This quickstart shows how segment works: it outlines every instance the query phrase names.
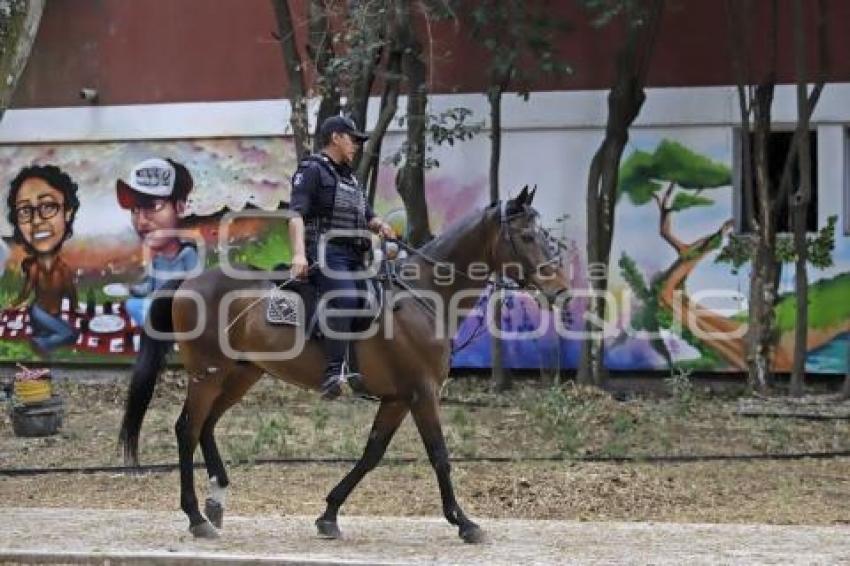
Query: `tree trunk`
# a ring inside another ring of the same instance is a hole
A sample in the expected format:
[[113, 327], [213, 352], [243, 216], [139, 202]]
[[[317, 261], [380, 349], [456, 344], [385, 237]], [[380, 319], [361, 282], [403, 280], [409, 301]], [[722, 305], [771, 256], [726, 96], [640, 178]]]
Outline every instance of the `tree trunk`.
[[[795, 134], [795, 146], [800, 172], [800, 186], [791, 200], [794, 224], [794, 246], [796, 258], [795, 270], [796, 318], [795, 322], [794, 361], [791, 378], [791, 395], [801, 396], [803, 392], [808, 332], [808, 281], [807, 274], [808, 252], [806, 228], [807, 213], [811, 200], [811, 146], [809, 142], [810, 120], [826, 81], [829, 64], [829, 49], [827, 0], [819, 0], [816, 11], [819, 52], [819, 79], [810, 95], [808, 91], [808, 75], [806, 65], [805, 14], [801, 0], [794, 0], [794, 21], [795, 61], [797, 77], [797, 94], [798, 122]], [[784, 180], [784, 189], [790, 185], [790, 179]], [[791, 160], [789, 155], [786, 167]]]
[[793, 0], [793, 11], [797, 101], [798, 119], [797, 128], [802, 134], [806, 142], [797, 144], [800, 176], [800, 185], [791, 199], [791, 208], [793, 215], [793, 223], [795, 258], [795, 282], [796, 310], [793, 365], [790, 382], [790, 394], [797, 397], [803, 394], [804, 382], [808, 317], [808, 294], [806, 230], [808, 206], [811, 199], [811, 153], [808, 141], [809, 117], [807, 110], [808, 102], [805, 25], [802, 0]]
[[0, 85], [0, 121], [10, 104], [19, 79], [25, 68], [36, 36], [46, 0], [18, 0], [9, 3], [9, 11], [0, 24], [0, 77], [4, 77]]
[[394, 51], [390, 54], [387, 66], [388, 74], [382, 96], [379, 116], [375, 127], [371, 133], [369, 139], [363, 147], [362, 154], [357, 169], [357, 178], [362, 186], [368, 186], [368, 200], [370, 205], [374, 205], [375, 194], [380, 163], [380, 157], [383, 138], [397, 112], [400, 83], [401, 61], [402, 56], [400, 51]]
[[488, 99], [490, 106], [491, 130], [490, 134], [491, 144], [491, 149], [489, 173], [490, 198], [491, 202], [496, 202], [500, 199], [499, 184], [499, 175], [501, 148], [501, 103], [503, 91], [501, 85], [493, 84], [488, 91]]
[[398, 2], [396, 6], [397, 24], [403, 49], [402, 66], [403, 73], [408, 82], [408, 98], [406, 122], [407, 126], [407, 147], [404, 164], [399, 171], [396, 179], [397, 189], [403, 201], [407, 215], [408, 225], [408, 238], [412, 245], [419, 246], [433, 238], [429, 224], [427, 204], [424, 191], [424, 167], [426, 147], [427, 66], [423, 57], [421, 44], [416, 36], [410, 20], [409, 7], [406, 2]]
[[771, 76], [766, 83], [758, 86], [753, 102], [755, 114], [754, 151], [756, 187], [759, 196], [757, 241], [753, 261], [750, 284], [748, 342], [750, 354], [748, 360], [751, 387], [763, 393], [767, 390], [772, 374], [772, 354], [776, 340], [774, 328], [776, 300], [780, 270], [775, 254], [776, 242], [775, 223], [772, 207], [767, 144], [769, 134], [775, 79]]
[[352, 30], [356, 38], [356, 44], [351, 46], [351, 50], [357, 50], [358, 57], [354, 63], [354, 70], [345, 106], [345, 111], [357, 125], [359, 129], [366, 130], [368, 103], [374, 82], [376, 70], [381, 60], [386, 40], [387, 12], [382, 6], [377, 9], [372, 9], [373, 3], [367, 0], [356, 0], [350, 3], [350, 20], [353, 25], [358, 26], [360, 30]]
[[757, 230], [754, 203], [754, 184], [752, 166], [752, 157], [751, 120], [747, 82], [746, 65], [744, 59], [745, 49], [744, 40], [747, 36], [745, 31], [743, 19], [739, 11], [742, 6], [741, 0], [726, 0], [727, 28], [729, 35], [732, 67], [735, 79], [738, 98], [739, 110], [741, 117], [741, 173], [743, 209], [747, 215], [741, 217], [739, 230]]
[[292, 17], [287, 0], [271, 0], [275, 10], [277, 25], [277, 32], [275, 36], [281, 45], [289, 87], [288, 95], [291, 106], [291, 114], [290, 119], [294, 140], [297, 158], [300, 159], [308, 152], [310, 147], [305, 83], [303, 73], [304, 65], [297, 48]]
[[[499, 180], [499, 175], [501, 148], [501, 113], [502, 87], [498, 84], [493, 84], [488, 91], [488, 98], [490, 106], [491, 128], [490, 134], [491, 144], [491, 149], [489, 175], [490, 195], [491, 202], [496, 202], [500, 199]], [[495, 391], [502, 392], [509, 390], [512, 386], [512, 379], [503, 364], [503, 347], [502, 340], [495, 335], [491, 335], [491, 378]], [[494, 313], [496, 328], [501, 328], [504, 302], [501, 297], [495, 298], [490, 299], [495, 300]], [[496, 284], [501, 283], [501, 276], [496, 274]]]
[[[352, 52], [357, 54], [354, 62], [351, 81], [348, 89], [344, 111], [355, 123], [360, 131], [365, 131], [367, 127], [368, 102], [374, 85], [376, 70], [382, 58], [386, 39], [387, 11], [382, 8], [371, 10], [372, 2], [365, 0], [350, 1], [350, 15], [351, 25], [358, 26], [359, 31], [352, 30], [352, 34], [355, 39], [349, 50], [349, 58]], [[369, 161], [368, 171], [377, 170], [377, 160], [367, 159], [363, 147], [356, 157], [353, 166], [356, 172], [362, 160]], [[386, 97], [382, 96], [381, 110], [383, 111]], [[378, 140], [378, 156], [380, 153], [380, 140]], [[361, 187], [367, 187], [366, 182], [361, 182]]]
[[[592, 159], [587, 188], [587, 256], [589, 280], [594, 295], [588, 300], [587, 315], [604, 321], [609, 262], [614, 229], [614, 214], [620, 162], [628, 137], [628, 129], [637, 117], [645, 100], [644, 84], [654, 48], [664, 4], [664, 0], [653, 0], [646, 20], [639, 25], [635, 22], [628, 22], [627, 37], [618, 54], [616, 81], [608, 96], [608, 114], [605, 138]], [[604, 378], [604, 341], [602, 336], [592, 336], [593, 332], [598, 330], [588, 317], [585, 327], [587, 334], [583, 343], [577, 378], [580, 383], [601, 385]]]
[[378, 119], [369, 139], [364, 146], [361, 158], [358, 164], [356, 173], [361, 186], [368, 186], [368, 199], [370, 204], [374, 204], [376, 185], [379, 166], [382, 141], [397, 111], [400, 86], [402, 75], [402, 61], [404, 48], [401, 44], [397, 22], [394, 18], [388, 26], [387, 40], [390, 46], [386, 62], [384, 76], [384, 89], [382, 94], [380, 111]]
[[[752, 1], [746, 0], [727, 0], [726, 4], [732, 63], [739, 95], [743, 142], [742, 169], [744, 173], [744, 200], [749, 206], [750, 216], [744, 219], [744, 227], [749, 227], [755, 239], [750, 277], [748, 323], [746, 339], [747, 353], [748, 383], [751, 389], [766, 392], [771, 380], [774, 348], [777, 340], [775, 325], [775, 307], [781, 268], [776, 257], [775, 206], [776, 197], [769, 179], [768, 142], [771, 126], [771, 109], [773, 101], [778, 44], [778, 4], [776, 0], [772, 2], [771, 34], [769, 38], [769, 52], [768, 73], [764, 81], [756, 87], [754, 95], [750, 94], [750, 79], [746, 73], [752, 66], [747, 57], [755, 50], [747, 42], [754, 18]], [[753, 112], [753, 142], [750, 146], [750, 111]], [[749, 167], [755, 168], [755, 179], [750, 178]], [[758, 195], [758, 207], [754, 206], [753, 191]]]
[[335, 56], [333, 48], [333, 35], [325, 4], [322, 0], [311, 0], [309, 6], [309, 39], [310, 51], [316, 70], [316, 84], [319, 88], [320, 104], [316, 118], [312, 150], [317, 153], [321, 148], [321, 140], [319, 134], [319, 130], [323, 121], [329, 117], [338, 115], [340, 111], [340, 97], [338, 77], [330, 69], [330, 62]]

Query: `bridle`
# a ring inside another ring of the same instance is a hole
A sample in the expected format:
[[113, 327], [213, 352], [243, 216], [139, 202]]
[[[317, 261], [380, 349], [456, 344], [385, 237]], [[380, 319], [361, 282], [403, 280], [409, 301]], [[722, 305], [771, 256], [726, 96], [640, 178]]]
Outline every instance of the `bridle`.
[[[524, 209], [514, 212], [509, 212], [507, 201], [498, 202], [499, 215], [499, 242], [505, 242], [509, 245], [514, 257], [521, 257], [513, 232], [510, 228], [510, 223], [515, 219], [525, 216], [531, 216], [530, 212]], [[416, 288], [408, 283], [392, 268], [388, 267], [383, 274], [389, 282], [396, 285], [409, 292], [419, 306], [433, 317], [438, 316], [435, 308], [426, 300], [421, 295]], [[500, 276], [488, 282], [486, 296], [479, 299], [479, 304], [483, 301], [489, 301], [495, 292], [500, 291], [532, 290], [536, 287], [523, 278], [514, 283], [510, 283]], [[440, 261], [399, 239], [389, 239], [411, 256], [416, 256], [433, 266], [439, 265]], [[483, 318], [463, 343], [459, 345], [454, 344], [452, 348], [453, 353], [462, 350], [475, 340], [483, 331]], [[557, 265], [561, 263], [561, 254], [557, 253], [552, 259], [542, 263], [535, 268], [539, 269], [550, 265]], [[468, 280], [480, 283], [480, 279], [476, 279], [461, 271], [454, 272]], [[544, 228], [540, 228], [548, 242], [555, 241]], [[559, 249], [566, 247], [558, 242]]]
[[[500, 241], [507, 240], [515, 258], [520, 256], [513, 234], [509, 227], [510, 222], [517, 218], [524, 216], [531, 216], [530, 212], [523, 210], [511, 213], [508, 212], [508, 201], [500, 201], [499, 206], [499, 237]], [[538, 264], [535, 268], [538, 272], [543, 268], [562, 264], [562, 259], [560, 254], [556, 253], [552, 259]], [[518, 286], [511, 286], [505, 285], [504, 288], [513, 289], [528, 289], [532, 290], [536, 289], [535, 284], [528, 282], [524, 277], [518, 280]], [[564, 247], [552, 237], [547, 230], [540, 228], [547, 242], [554, 242], [559, 250]]]

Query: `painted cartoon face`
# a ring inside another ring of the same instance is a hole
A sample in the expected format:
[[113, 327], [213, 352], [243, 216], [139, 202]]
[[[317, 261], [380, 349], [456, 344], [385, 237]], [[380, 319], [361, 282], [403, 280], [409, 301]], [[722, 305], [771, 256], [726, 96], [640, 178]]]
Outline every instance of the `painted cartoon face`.
[[23, 182], [17, 194], [15, 206], [15, 218], [20, 231], [25, 240], [37, 253], [46, 254], [55, 252], [60, 246], [63, 241], [70, 221], [74, 211], [65, 207], [64, 196], [62, 192], [54, 188], [44, 180], [40, 178], [29, 178]]
[[177, 229], [180, 221], [180, 217], [185, 207], [185, 203], [181, 201], [176, 202], [168, 199], [154, 199], [148, 207], [131, 207], [131, 221], [138, 234], [152, 252], [157, 253], [178, 239], [176, 235], [167, 231]]

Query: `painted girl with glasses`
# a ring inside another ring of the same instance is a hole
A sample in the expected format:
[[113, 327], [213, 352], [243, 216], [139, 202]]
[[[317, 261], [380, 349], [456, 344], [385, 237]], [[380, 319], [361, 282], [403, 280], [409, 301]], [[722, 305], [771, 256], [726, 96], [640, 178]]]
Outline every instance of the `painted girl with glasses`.
[[77, 307], [77, 296], [72, 270], [61, 260], [60, 251], [64, 241], [71, 237], [74, 218], [79, 206], [77, 186], [69, 176], [55, 165], [33, 166], [23, 168], [12, 181], [7, 201], [9, 221], [14, 228], [14, 240], [23, 246], [27, 254], [21, 265], [25, 281], [22, 289], [12, 306], [17, 309], [27, 306], [30, 295], [34, 293], [34, 299], [29, 308], [34, 334], [32, 342], [37, 351], [44, 353], [75, 342], [78, 335], [70, 324], [61, 318], [62, 300], [68, 298], [71, 309]]

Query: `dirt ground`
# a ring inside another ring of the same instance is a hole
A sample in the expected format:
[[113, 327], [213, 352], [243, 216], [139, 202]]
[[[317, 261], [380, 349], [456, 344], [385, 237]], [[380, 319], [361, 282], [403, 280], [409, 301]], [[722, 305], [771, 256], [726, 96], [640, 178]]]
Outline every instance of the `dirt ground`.
[[[850, 449], [848, 422], [737, 417], [734, 400], [680, 392], [670, 399], [637, 399], [619, 403], [606, 394], [567, 386], [560, 389], [526, 382], [510, 393], [496, 396], [475, 380], [456, 380], [447, 387], [443, 417], [452, 454], [458, 456], [505, 456], [513, 459], [504, 463], [460, 462], [452, 467], [458, 496], [472, 516], [593, 521], [749, 522], [783, 524], [841, 524], [850, 521], [850, 459], [681, 463], [677, 464], [557, 462], [529, 462], [528, 457], [560, 455], [736, 454]], [[342, 464], [259, 465], [255, 459], [279, 457], [352, 457], [360, 454], [376, 406], [368, 402], [326, 403], [309, 394], [266, 379], [220, 423], [218, 438], [233, 480], [227, 507], [240, 514], [274, 513], [315, 516], [322, 512], [324, 496], [350, 467]], [[15, 439], [7, 417], [0, 420], [0, 468], [120, 465], [116, 442], [125, 385], [117, 383], [57, 383], [69, 408], [62, 434], [46, 439]], [[175, 472], [142, 475], [72, 474], [14, 477], [0, 475], [0, 505], [8, 507], [71, 507], [160, 510], [178, 510], [178, 478]], [[388, 457], [417, 457], [416, 463], [383, 465], [366, 478], [343, 509], [347, 514], [416, 516], [441, 514], [436, 484], [413, 425], [407, 421], [388, 451]], [[173, 426], [182, 397], [180, 374], [171, 374], [161, 383], [144, 426], [141, 452], [143, 463], [176, 462]], [[206, 482], [202, 470], [195, 474], [202, 498]]]
[[[850, 544], [846, 540], [847, 527], [656, 523], [534, 521], [511, 519], [485, 519], [481, 523], [487, 538], [483, 545], [464, 545], [444, 520], [435, 517], [417, 518], [346, 516], [341, 521], [343, 540], [323, 540], [316, 537], [311, 517], [270, 514], [258, 516], [228, 516], [218, 540], [193, 540], [177, 513], [80, 509], [0, 508], [0, 562], [164, 565], [255, 564], [332, 564], [336, 565], [417, 564], [531, 565], [536, 564], [661, 564], [668, 565], [763, 564], [847, 564], [850, 560]], [[41, 527], [35, 535], [32, 524]]]

